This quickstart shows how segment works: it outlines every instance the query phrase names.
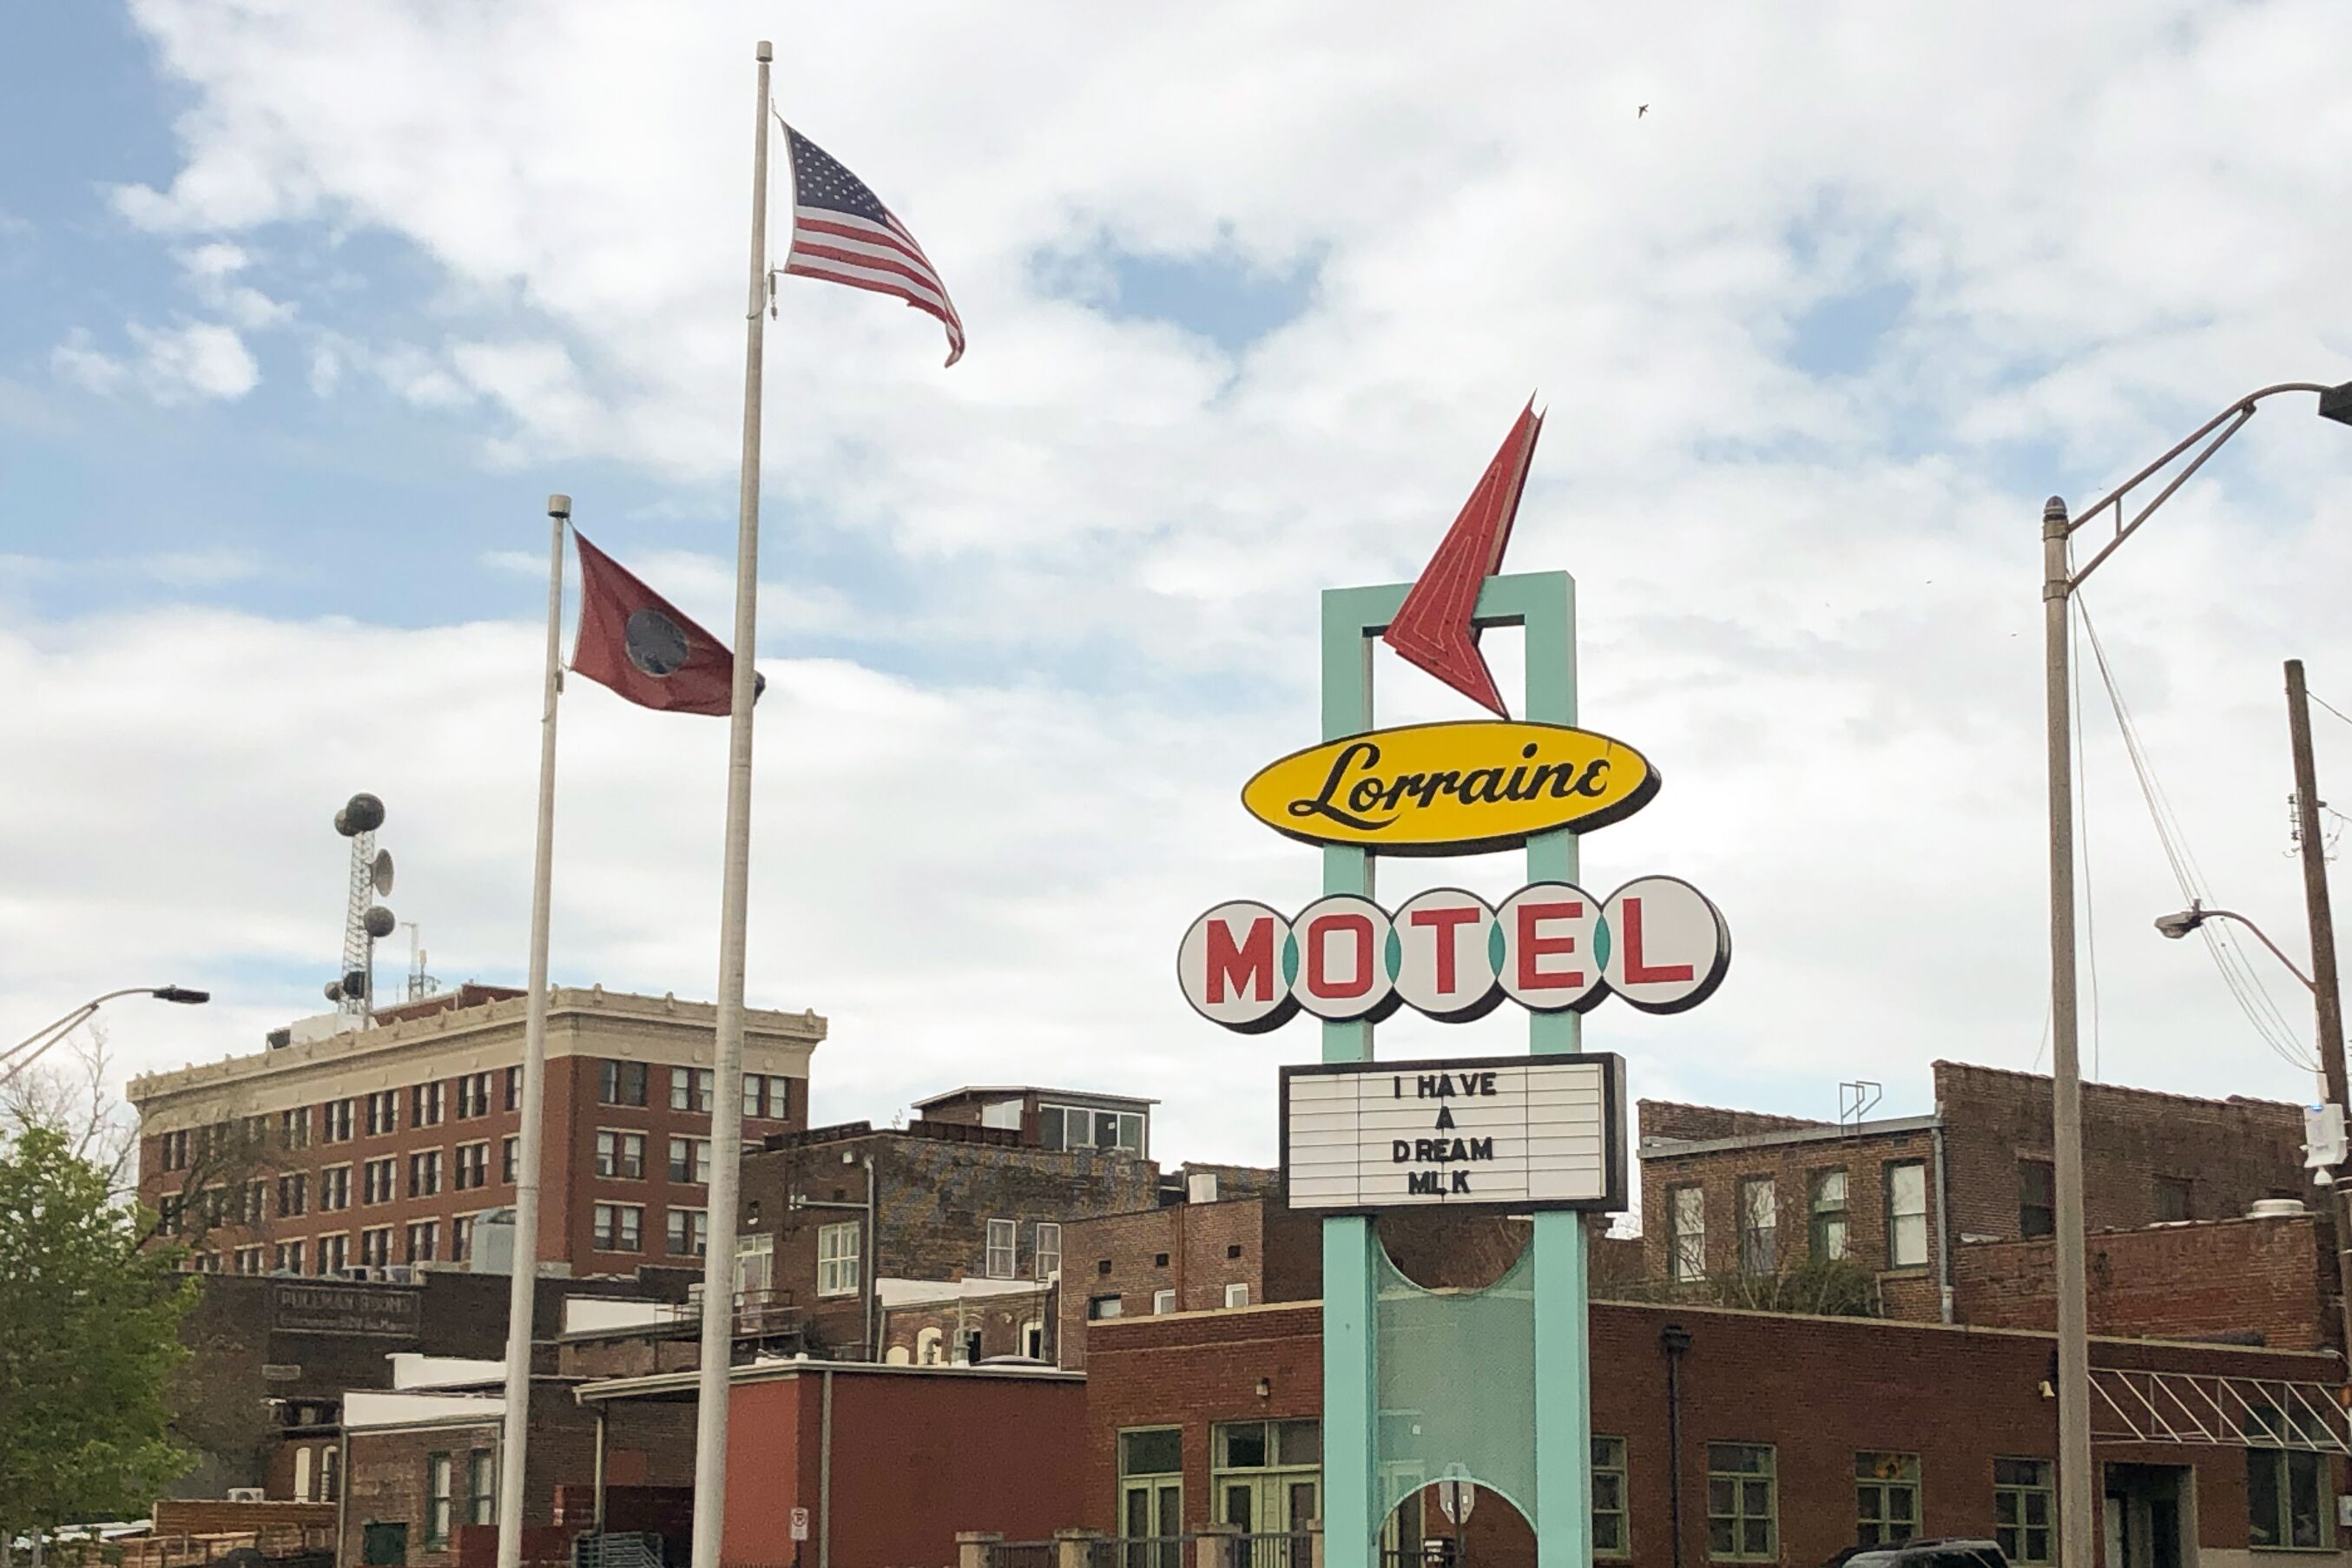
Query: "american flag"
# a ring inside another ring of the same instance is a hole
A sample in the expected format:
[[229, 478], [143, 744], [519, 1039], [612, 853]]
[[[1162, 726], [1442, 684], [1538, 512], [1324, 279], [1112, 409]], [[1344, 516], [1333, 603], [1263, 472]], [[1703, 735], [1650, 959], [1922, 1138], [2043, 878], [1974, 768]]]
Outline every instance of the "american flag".
[[961, 321], [938, 274], [910, 233], [861, 180], [814, 143], [788, 125], [784, 125], [794, 183], [793, 223], [784, 271], [895, 296], [942, 322], [950, 350], [945, 364], [951, 366], [961, 357], [965, 340]]

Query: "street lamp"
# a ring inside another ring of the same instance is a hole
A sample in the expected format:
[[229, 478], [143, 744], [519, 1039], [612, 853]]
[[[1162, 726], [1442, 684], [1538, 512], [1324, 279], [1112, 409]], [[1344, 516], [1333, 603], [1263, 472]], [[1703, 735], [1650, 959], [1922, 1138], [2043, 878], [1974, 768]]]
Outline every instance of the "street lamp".
[[[2068, 608], [2071, 596], [2097, 568], [2253, 416], [2263, 400], [2293, 391], [2315, 394], [2321, 416], [2352, 425], [2352, 384], [2294, 383], [2263, 387], [2235, 401], [2072, 521], [2063, 498], [2052, 496], [2045, 506], [2042, 529], [2048, 779], [2054, 1179], [2060, 1507], [2063, 1568], [2092, 1568], [2102, 1489], [2095, 1483], [2091, 1449], [2085, 1249], [2082, 1170], [2081, 1093], [2078, 1053]], [[2071, 540], [2077, 531], [2112, 508], [2116, 531], [2078, 571], [2071, 563]], [[2126, 521], [2126, 500], [2136, 489], [2203, 442], [2201, 449]]]
[[2184, 938], [2210, 920], [2224, 919], [2236, 921], [2252, 932], [2308, 990], [2316, 991], [2315, 982], [2250, 918], [2232, 910], [2205, 908], [2200, 901], [2193, 901], [2188, 910], [2158, 918], [2154, 922], [2156, 929], [2168, 939], [2178, 940]]
[[210, 1001], [210, 992], [173, 985], [155, 987], [132, 987], [115, 990], [97, 996], [41, 1028], [0, 1055], [0, 1088], [4, 1088], [63, 1037], [90, 1017], [108, 1001], [129, 995], [146, 994], [162, 1001], [184, 1005], [200, 1005]]

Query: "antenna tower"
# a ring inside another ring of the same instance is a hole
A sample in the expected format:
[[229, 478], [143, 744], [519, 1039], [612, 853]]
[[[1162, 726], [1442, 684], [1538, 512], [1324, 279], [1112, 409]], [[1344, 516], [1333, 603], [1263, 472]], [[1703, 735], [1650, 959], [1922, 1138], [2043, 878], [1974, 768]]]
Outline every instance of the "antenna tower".
[[394, 879], [391, 853], [377, 849], [375, 835], [386, 816], [380, 797], [364, 792], [354, 795], [334, 816], [335, 830], [352, 842], [341, 967], [337, 978], [327, 983], [324, 993], [340, 1013], [364, 1026], [373, 1015], [373, 950], [375, 941], [391, 935], [399, 922], [389, 909], [373, 900], [390, 892]]

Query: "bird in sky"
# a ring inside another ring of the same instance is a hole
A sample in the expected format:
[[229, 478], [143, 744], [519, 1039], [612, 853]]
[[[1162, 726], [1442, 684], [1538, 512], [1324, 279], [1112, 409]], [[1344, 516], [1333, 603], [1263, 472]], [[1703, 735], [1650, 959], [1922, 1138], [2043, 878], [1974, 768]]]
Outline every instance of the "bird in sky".
[[1649, 106], [1646, 102], [1638, 106], [1637, 110], [1637, 120], [1645, 116]]

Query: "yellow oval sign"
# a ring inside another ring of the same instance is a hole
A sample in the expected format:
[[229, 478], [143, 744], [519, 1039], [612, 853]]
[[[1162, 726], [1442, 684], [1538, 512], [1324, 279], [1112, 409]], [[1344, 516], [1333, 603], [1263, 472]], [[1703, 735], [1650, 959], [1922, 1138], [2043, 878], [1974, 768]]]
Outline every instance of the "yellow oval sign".
[[1501, 850], [1522, 845], [1531, 835], [1563, 828], [1588, 830], [1626, 818], [1647, 804], [1659, 789], [1660, 777], [1643, 754], [1612, 737], [1571, 727], [1520, 721], [1465, 721], [1407, 726], [1360, 734], [1293, 753], [1264, 767], [1242, 791], [1245, 810], [1278, 832], [1308, 842], [1360, 846], [1395, 855], [1422, 855]]

